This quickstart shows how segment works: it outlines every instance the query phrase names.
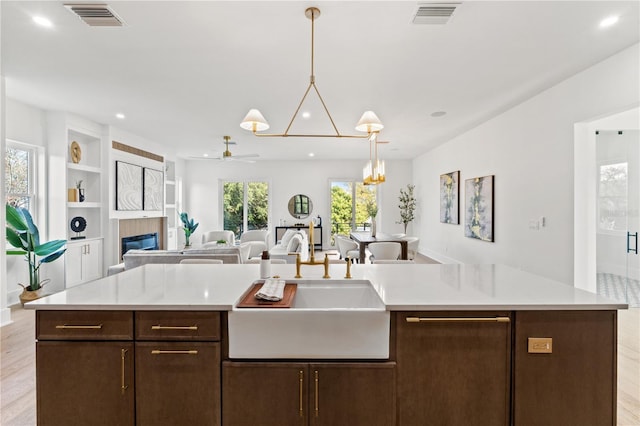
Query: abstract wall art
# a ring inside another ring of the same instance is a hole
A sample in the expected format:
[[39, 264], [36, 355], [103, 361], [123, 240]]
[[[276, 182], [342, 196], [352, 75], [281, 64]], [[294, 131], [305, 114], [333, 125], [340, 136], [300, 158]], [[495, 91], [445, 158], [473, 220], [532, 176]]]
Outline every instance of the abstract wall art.
[[459, 181], [460, 171], [455, 171], [449, 173], [440, 175], [440, 223], [459, 224]]
[[490, 242], [494, 242], [493, 221], [494, 175], [473, 178], [465, 180], [465, 236]]
[[125, 211], [131, 211], [142, 210], [142, 194], [143, 182], [142, 167], [140, 166], [120, 161], [116, 161], [116, 210]]
[[149, 168], [144, 168], [144, 179], [143, 184], [144, 190], [143, 205], [143, 209], [147, 211], [157, 211], [162, 210], [163, 204], [163, 172], [161, 171]]

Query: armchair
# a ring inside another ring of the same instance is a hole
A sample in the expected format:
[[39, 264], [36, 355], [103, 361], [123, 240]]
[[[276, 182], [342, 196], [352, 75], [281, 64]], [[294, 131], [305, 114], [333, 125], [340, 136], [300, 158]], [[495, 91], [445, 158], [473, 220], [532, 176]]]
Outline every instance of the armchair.
[[249, 254], [249, 258], [260, 256], [263, 251], [268, 250], [268, 238], [269, 234], [268, 230], [249, 230], [242, 233], [240, 240], [241, 244], [248, 243], [250, 246]]
[[219, 240], [225, 240], [229, 245], [233, 246], [235, 243], [235, 236], [233, 231], [225, 230], [221, 230], [219, 231], [210, 231], [203, 234], [202, 239], [202, 244], [210, 242], [215, 242]]

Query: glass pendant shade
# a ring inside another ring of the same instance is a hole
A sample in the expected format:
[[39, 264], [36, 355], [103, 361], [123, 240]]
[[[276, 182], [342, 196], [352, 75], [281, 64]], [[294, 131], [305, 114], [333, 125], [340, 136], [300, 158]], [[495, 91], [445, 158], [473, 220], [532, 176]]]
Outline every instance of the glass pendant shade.
[[269, 129], [269, 124], [259, 110], [255, 109], [250, 109], [250, 110], [240, 124], [241, 128], [254, 132], [259, 131], [263, 131]]
[[377, 132], [383, 129], [384, 127], [380, 120], [377, 116], [373, 111], [366, 111], [362, 115], [355, 128], [356, 130], [369, 133], [373, 132]]

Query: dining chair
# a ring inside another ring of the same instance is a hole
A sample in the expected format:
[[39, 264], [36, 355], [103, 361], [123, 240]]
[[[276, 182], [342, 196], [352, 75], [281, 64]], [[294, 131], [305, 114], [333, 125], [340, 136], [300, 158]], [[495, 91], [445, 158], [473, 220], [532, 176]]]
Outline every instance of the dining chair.
[[358, 262], [359, 256], [359, 248], [358, 243], [345, 236], [340, 235], [336, 235], [335, 238], [337, 247], [340, 254], [341, 259], [348, 257], [353, 261], [354, 259]]
[[397, 242], [377, 242], [368, 244], [368, 248], [371, 254], [370, 259], [373, 263], [374, 260], [398, 260], [401, 254], [401, 244]]
[[404, 237], [403, 239], [407, 241], [407, 256], [409, 260], [414, 260], [417, 255], [419, 242], [419, 238], [417, 237]]

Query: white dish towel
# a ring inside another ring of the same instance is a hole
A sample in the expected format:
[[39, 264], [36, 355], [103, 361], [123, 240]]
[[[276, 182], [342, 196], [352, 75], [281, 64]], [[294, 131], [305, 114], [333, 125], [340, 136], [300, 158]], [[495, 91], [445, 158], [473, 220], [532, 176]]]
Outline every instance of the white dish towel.
[[285, 285], [285, 280], [279, 279], [274, 279], [270, 278], [265, 280], [265, 282], [258, 292], [255, 293], [255, 298], [268, 301], [281, 301], [283, 297]]

